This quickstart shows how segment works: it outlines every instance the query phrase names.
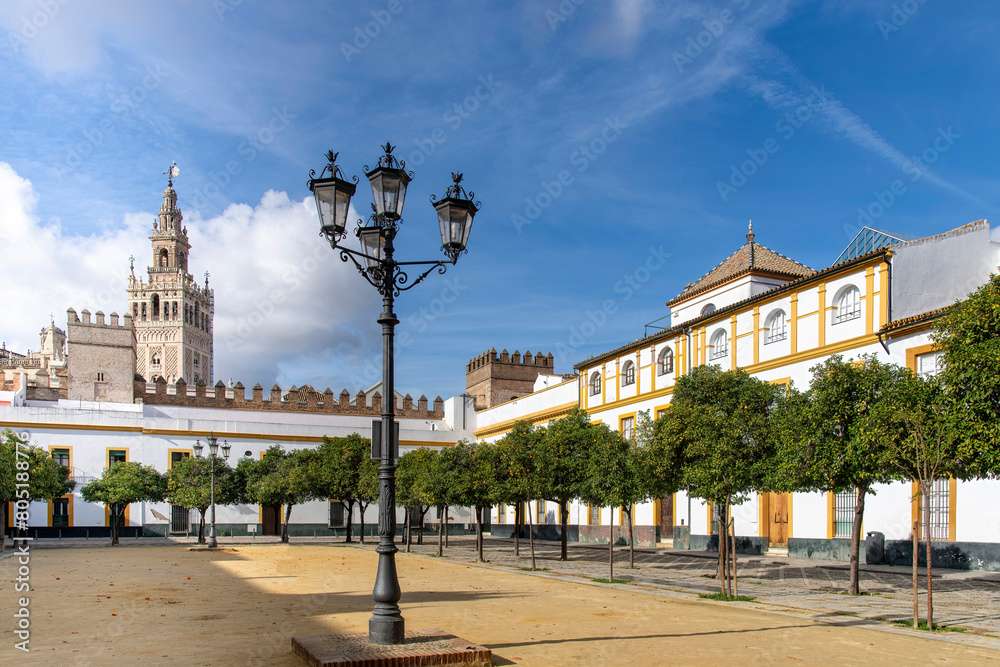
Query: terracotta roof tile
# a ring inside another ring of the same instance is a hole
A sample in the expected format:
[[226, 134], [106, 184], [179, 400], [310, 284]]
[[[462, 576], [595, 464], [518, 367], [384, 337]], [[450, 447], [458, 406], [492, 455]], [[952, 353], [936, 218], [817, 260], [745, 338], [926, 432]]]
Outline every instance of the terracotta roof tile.
[[938, 318], [953, 306], [949, 305], [941, 308], [936, 309], [912, 316], [889, 322], [880, 328], [879, 333], [882, 334], [902, 328], [923, 321]]

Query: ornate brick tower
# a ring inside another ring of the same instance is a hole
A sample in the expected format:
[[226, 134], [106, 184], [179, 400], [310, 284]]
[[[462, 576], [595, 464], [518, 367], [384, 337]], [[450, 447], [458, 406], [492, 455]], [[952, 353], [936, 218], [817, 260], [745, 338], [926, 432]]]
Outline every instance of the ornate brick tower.
[[135, 333], [136, 359], [136, 372], [148, 381], [160, 376], [171, 382], [182, 377], [189, 383], [213, 384], [213, 335], [214, 291], [209, 288], [207, 271], [204, 287], [198, 285], [188, 270], [190, 245], [171, 179], [178, 173], [175, 165], [168, 172], [168, 185], [163, 194], [163, 204], [151, 232], [153, 263], [148, 268], [148, 281], [135, 277], [133, 261], [128, 290], [129, 308]]

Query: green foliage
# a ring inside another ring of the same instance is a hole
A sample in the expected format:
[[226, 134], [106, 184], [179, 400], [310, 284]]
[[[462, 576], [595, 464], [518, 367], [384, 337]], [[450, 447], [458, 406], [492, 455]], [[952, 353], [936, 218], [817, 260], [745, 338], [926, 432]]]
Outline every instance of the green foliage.
[[146, 501], [157, 502], [164, 500], [167, 492], [166, 478], [152, 467], [134, 462], [116, 462], [103, 472], [101, 477], [90, 482], [81, 488], [81, 495], [86, 502], [103, 504], [107, 505], [112, 522], [112, 545], [118, 545], [119, 525], [129, 504]]
[[654, 439], [650, 450], [653, 459], [659, 459], [653, 491], [659, 493], [684, 488], [692, 495], [722, 505], [745, 502], [751, 491], [764, 491], [774, 461], [776, 445], [770, 418], [781, 400], [782, 388], [751, 377], [744, 370], [722, 371], [715, 366], [699, 366], [678, 380], [670, 408], [654, 427]]
[[516, 422], [511, 430], [496, 443], [497, 478], [499, 502], [519, 505], [541, 496], [535, 458], [545, 433], [544, 429], [535, 428], [530, 420], [521, 420]]
[[434, 499], [424, 492], [432, 487], [427, 480], [438, 451], [423, 447], [404, 453], [398, 460], [396, 472], [396, 493], [397, 501], [401, 506], [411, 508], [418, 508], [434, 505]]
[[619, 579], [595, 578], [591, 579], [591, 581], [596, 583], [600, 583], [609, 584], [607, 583], [616, 584], [630, 584], [634, 583], [628, 580]]
[[[29, 445], [10, 430], [6, 428], [0, 435], [0, 502], [5, 510], [8, 502], [13, 502], [19, 499], [36, 500], [43, 500], [64, 495], [72, 491], [76, 483], [69, 479], [69, 471], [50, 457], [48, 453], [40, 447]], [[27, 479], [28, 487], [18, 487], [18, 473], [22, 474], [22, 480]]]
[[585, 483], [588, 470], [589, 451], [594, 441], [594, 432], [597, 426], [591, 423], [588, 414], [582, 409], [574, 408], [563, 418], [550, 422], [535, 451], [535, 471], [537, 479], [539, 497], [561, 504], [579, 496]]
[[722, 593], [715, 593], [709, 594], [703, 593], [699, 593], [699, 597], [703, 599], [708, 599], [720, 601], [755, 602], [755, 598], [751, 596], [739, 595], [729, 595]]
[[[203, 511], [211, 505], [211, 474], [212, 462], [210, 458], [185, 457], [176, 462], [166, 474], [167, 490], [167, 500], [172, 504]], [[217, 505], [235, 504], [238, 494], [234, 484], [234, 472], [225, 459], [216, 456], [215, 463], [215, 499]]]
[[644, 477], [641, 473], [639, 450], [635, 443], [627, 440], [617, 431], [613, 431], [603, 422], [591, 428], [592, 442], [589, 449], [584, 482], [581, 486], [579, 495], [580, 499], [592, 506], [628, 507], [646, 500], [650, 497], [649, 490], [643, 483]]
[[955, 422], [954, 431], [961, 436], [957, 444], [960, 457], [969, 473], [979, 476], [1000, 475], [1000, 375], [997, 371], [1000, 366], [1000, 275], [992, 274], [988, 282], [956, 304], [938, 319], [932, 337], [935, 342], [944, 352], [943, 365], [940, 375], [945, 385], [951, 403], [950, 416]]

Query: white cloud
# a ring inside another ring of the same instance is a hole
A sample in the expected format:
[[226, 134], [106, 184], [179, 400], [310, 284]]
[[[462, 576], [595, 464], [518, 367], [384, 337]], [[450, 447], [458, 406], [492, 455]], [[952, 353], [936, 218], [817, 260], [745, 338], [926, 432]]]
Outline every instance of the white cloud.
[[[268, 191], [257, 205], [233, 204], [215, 218], [203, 219], [196, 213], [184, 217], [192, 245], [190, 269], [201, 283], [205, 269], [211, 273], [210, 284], [215, 290], [215, 380], [233, 378], [251, 387], [257, 381], [266, 386], [276, 381], [283, 386], [305, 383], [353, 386], [366, 360], [372, 356], [371, 343], [378, 345], [377, 300], [352, 265], [344, 264], [318, 236], [318, 225], [312, 198], [292, 202], [284, 192]], [[136, 255], [136, 276], [143, 277], [151, 255], [149, 237], [153, 213], [126, 214], [120, 224], [86, 235], [63, 235], [57, 220], [41, 221], [34, 212], [38, 197], [28, 180], [20, 178], [8, 164], [0, 161], [0, 288], [7, 304], [0, 337], [16, 352], [38, 348], [38, 331], [48, 323], [51, 312], [58, 326], [65, 327], [65, 309], [126, 313], [126, 284], [129, 254]], [[284, 378], [282, 368], [306, 369], [305, 375]], [[178, 185], [179, 204], [183, 211], [184, 189]]]

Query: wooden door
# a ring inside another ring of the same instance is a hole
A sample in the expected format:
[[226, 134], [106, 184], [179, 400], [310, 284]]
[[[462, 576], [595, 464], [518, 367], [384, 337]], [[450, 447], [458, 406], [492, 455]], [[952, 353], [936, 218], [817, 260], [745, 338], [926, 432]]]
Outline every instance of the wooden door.
[[262, 534], [265, 535], [277, 536], [281, 534], [281, 506], [268, 506], [266, 505], [262, 507]]
[[660, 504], [660, 516], [659, 518], [661, 539], [669, 538], [673, 538], [673, 526], [674, 522], [673, 509], [673, 495], [667, 495], [662, 498]]
[[771, 545], [787, 545], [788, 541], [789, 509], [789, 494], [771, 492], [761, 498], [766, 504], [765, 511], [768, 538]]

